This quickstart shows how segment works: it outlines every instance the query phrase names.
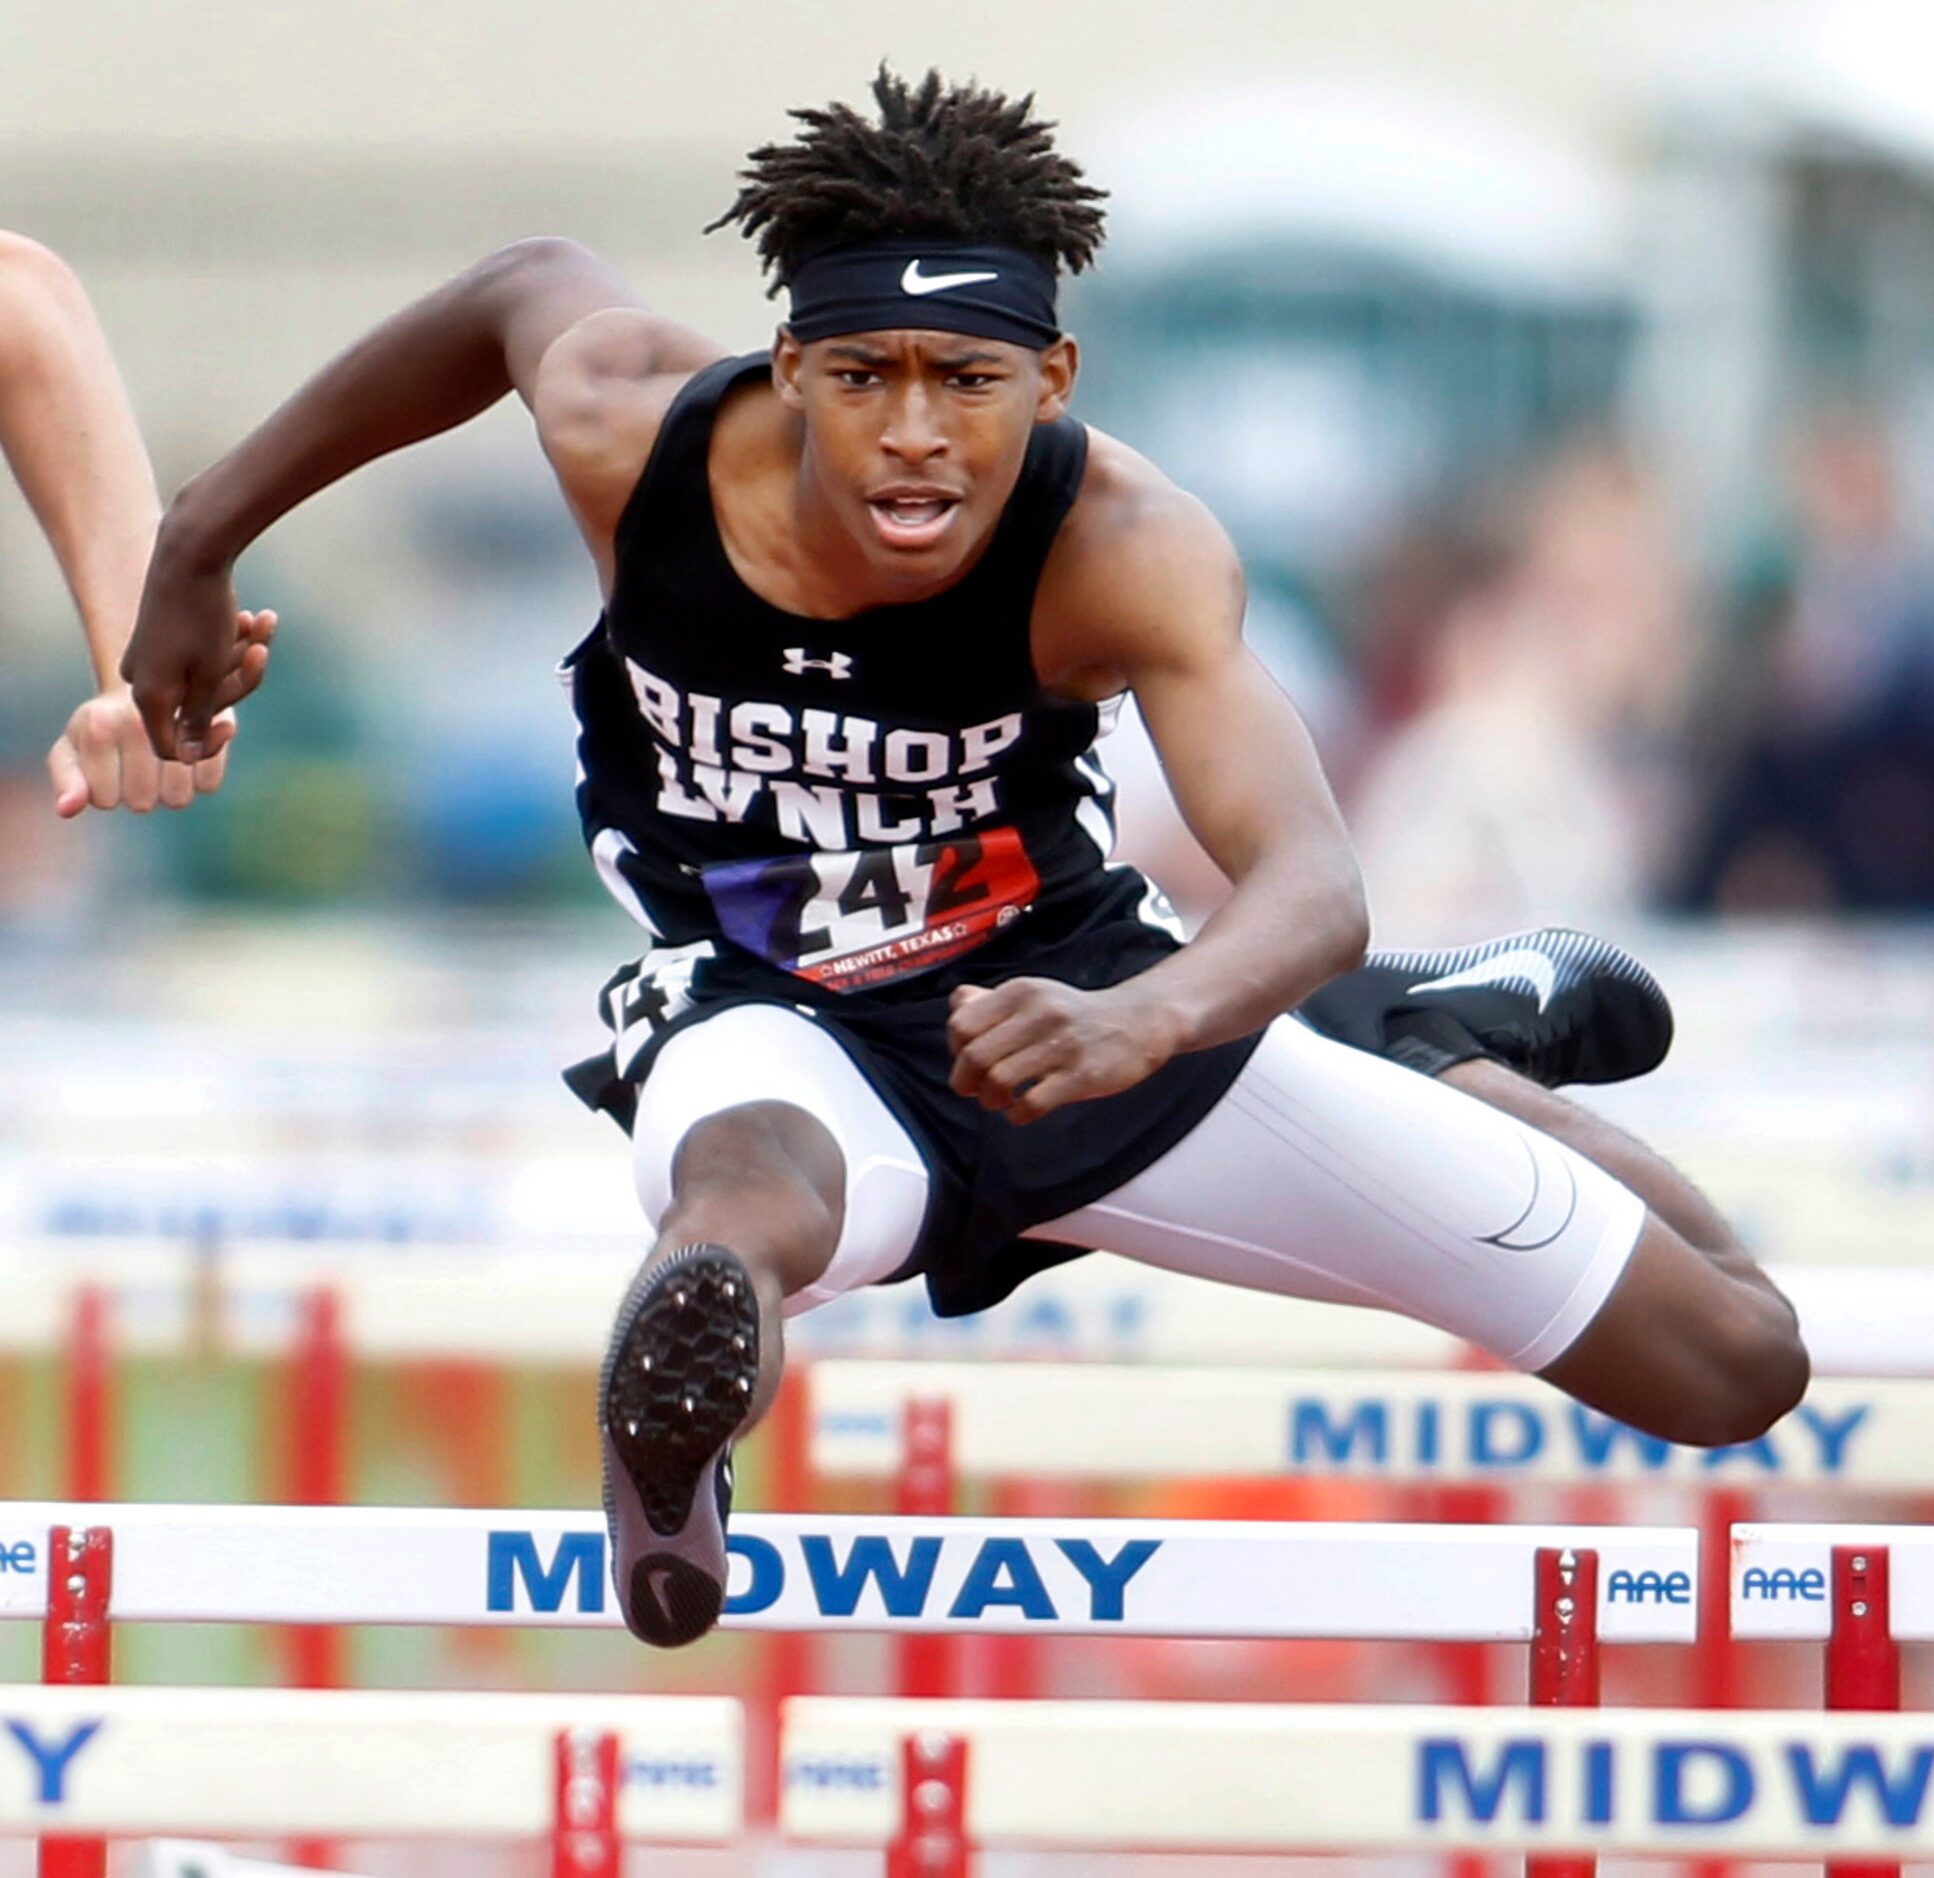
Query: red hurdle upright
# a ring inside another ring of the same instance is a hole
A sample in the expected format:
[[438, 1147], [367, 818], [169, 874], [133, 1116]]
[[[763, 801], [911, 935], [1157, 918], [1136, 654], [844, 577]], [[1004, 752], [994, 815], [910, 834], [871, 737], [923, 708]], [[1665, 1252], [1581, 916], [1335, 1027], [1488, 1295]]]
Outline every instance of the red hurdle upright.
[[[915, 1398], [906, 1404], [903, 1422], [903, 1461], [896, 1483], [896, 1512], [904, 1516], [943, 1517], [953, 1513], [952, 1413], [946, 1401]], [[904, 1636], [899, 1654], [899, 1686], [901, 1695], [936, 1699], [956, 1692], [959, 1640], [951, 1636], [915, 1633]]]
[[[1536, 1706], [1600, 1706], [1601, 1671], [1597, 1625], [1598, 1561], [1596, 1552], [1542, 1547], [1535, 1556], [1536, 1621], [1530, 1650], [1529, 1701]], [[1525, 1878], [1591, 1878], [1598, 1868], [1594, 1857], [1568, 1854], [1527, 1857]]]
[[584, 1730], [569, 1730], [559, 1734], [556, 1745], [556, 1785], [551, 1867], [552, 1878], [619, 1878], [621, 1852], [617, 1822], [617, 1800], [622, 1775], [617, 1737], [610, 1734]]
[[[289, 1360], [284, 1421], [286, 1446], [284, 1471], [289, 1499], [293, 1504], [336, 1505], [347, 1499], [348, 1353], [342, 1331], [340, 1299], [331, 1287], [319, 1287], [305, 1295]], [[332, 1690], [344, 1686], [345, 1639], [339, 1628], [303, 1624], [285, 1632], [290, 1687]], [[316, 1870], [334, 1865], [334, 1849], [326, 1840], [302, 1839], [291, 1845], [293, 1862]]]
[[100, 1286], [83, 1284], [75, 1293], [69, 1328], [66, 1373], [66, 1393], [68, 1498], [76, 1501], [97, 1502], [111, 1498], [113, 1490], [112, 1422], [113, 1418], [113, 1382], [108, 1298]]
[[[42, 1640], [42, 1678], [48, 1684], [99, 1685], [111, 1680], [110, 1610], [113, 1555], [112, 1531], [101, 1527], [78, 1529], [58, 1525], [49, 1531], [47, 1565], [47, 1611]], [[39, 1840], [39, 1878], [105, 1878], [106, 1840], [96, 1837], [46, 1837]]]
[[[288, 1503], [300, 1505], [338, 1505], [347, 1499], [347, 1424], [348, 1356], [342, 1332], [340, 1301], [333, 1290], [324, 1286], [305, 1294], [286, 1378], [284, 1478]], [[342, 1687], [342, 1633], [327, 1626], [298, 1626], [287, 1633], [290, 1686], [315, 1689]]]
[[[807, 1693], [814, 1681], [812, 1637], [802, 1632], [776, 1631], [761, 1639], [759, 1688], [747, 1715], [755, 1730], [747, 1766], [749, 1816], [761, 1825], [777, 1821], [779, 1806], [778, 1772], [781, 1704], [791, 1695]], [[809, 1383], [804, 1363], [788, 1367], [762, 1431], [767, 1486], [764, 1503], [773, 1511], [806, 1512], [811, 1500]]]
[[[1831, 1551], [1830, 1593], [1832, 1626], [1826, 1651], [1825, 1705], [1828, 1710], [1894, 1712], [1901, 1707], [1901, 1664], [1899, 1647], [1892, 1634], [1889, 1557], [1887, 1548], [1837, 1544]], [[1830, 1878], [1900, 1878], [1899, 1862], [1830, 1861], [1825, 1868]]]
[[908, 1738], [902, 1745], [902, 1817], [899, 1833], [887, 1851], [886, 1878], [969, 1878], [969, 1849], [965, 1825], [967, 1747], [961, 1738], [929, 1730]]

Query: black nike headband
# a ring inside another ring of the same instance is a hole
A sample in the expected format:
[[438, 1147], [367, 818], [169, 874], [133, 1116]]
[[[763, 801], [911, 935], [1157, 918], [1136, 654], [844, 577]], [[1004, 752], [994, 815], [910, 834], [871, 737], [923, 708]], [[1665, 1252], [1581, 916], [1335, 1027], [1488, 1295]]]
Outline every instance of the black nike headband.
[[1056, 277], [1052, 266], [1023, 251], [1002, 245], [951, 240], [894, 238], [850, 244], [821, 252], [798, 265], [790, 280], [790, 330], [801, 343], [853, 333], [912, 328], [954, 332], [1043, 349], [1060, 337], [1055, 311]]

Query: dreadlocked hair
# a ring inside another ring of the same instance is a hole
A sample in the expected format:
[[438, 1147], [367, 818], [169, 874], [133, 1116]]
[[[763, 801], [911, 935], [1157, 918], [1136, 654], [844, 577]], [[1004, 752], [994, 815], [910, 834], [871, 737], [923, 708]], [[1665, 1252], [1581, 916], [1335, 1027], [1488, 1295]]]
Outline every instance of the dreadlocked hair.
[[974, 85], [947, 87], [933, 70], [915, 88], [882, 65], [871, 87], [880, 112], [876, 124], [843, 103], [790, 112], [805, 129], [793, 140], [752, 150], [737, 199], [705, 232], [736, 222], [757, 247], [775, 295], [809, 256], [840, 244], [888, 236], [980, 240], [1011, 246], [1077, 273], [1090, 264], [1103, 238], [1105, 192], [1085, 183], [1081, 168], [1053, 148], [1053, 121], [1034, 118], [1032, 93], [1017, 100]]

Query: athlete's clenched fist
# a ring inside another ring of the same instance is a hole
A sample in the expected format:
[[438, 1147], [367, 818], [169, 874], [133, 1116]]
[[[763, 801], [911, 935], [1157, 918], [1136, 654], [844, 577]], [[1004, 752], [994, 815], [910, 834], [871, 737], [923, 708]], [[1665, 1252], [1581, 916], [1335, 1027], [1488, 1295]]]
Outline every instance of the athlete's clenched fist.
[[1014, 978], [991, 989], [961, 986], [952, 994], [948, 1033], [954, 1060], [951, 1088], [1022, 1125], [1066, 1104], [1117, 1093], [1143, 1081], [1175, 1053], [1173, 1022], [1163, 1005], [1140, 991], [1133, 979], [1103, 990], [1087, 991], [1050, 979]]
[[238, 610], [230, 567], [186, 565], [168, 550], [165, 525], [148, 573], [134, 633], [120, 667], [155, 752], [164, 759], [193, 763], [215, 756], [233, 734], [232, 708], [258, 687], [267, 666], [275, 615]]

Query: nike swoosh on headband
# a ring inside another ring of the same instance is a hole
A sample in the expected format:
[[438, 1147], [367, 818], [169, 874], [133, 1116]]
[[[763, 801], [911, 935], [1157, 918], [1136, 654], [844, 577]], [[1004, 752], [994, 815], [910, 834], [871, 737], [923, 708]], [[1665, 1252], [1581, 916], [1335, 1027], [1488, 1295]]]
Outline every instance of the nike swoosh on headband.
[[1528, 981], [1537, 993], [1537, 1009], [1543, 1013], [1556, 987], [1556, 972], [1551, 960], [1541, 953], [1527, 947], [1500, 952], [1465, 969], [1437, 979], [1410, 986], [1405, 995], [1451, 989], [1502, 985], [1511, 978]]
[[916, 258], [908, 263], [900, 279], [901, 290], [910, 295], [922, 296], [961, 286], [999, 279], [998, 271], [961, 272], [927, 277], [920, 272], [922, 262]]

